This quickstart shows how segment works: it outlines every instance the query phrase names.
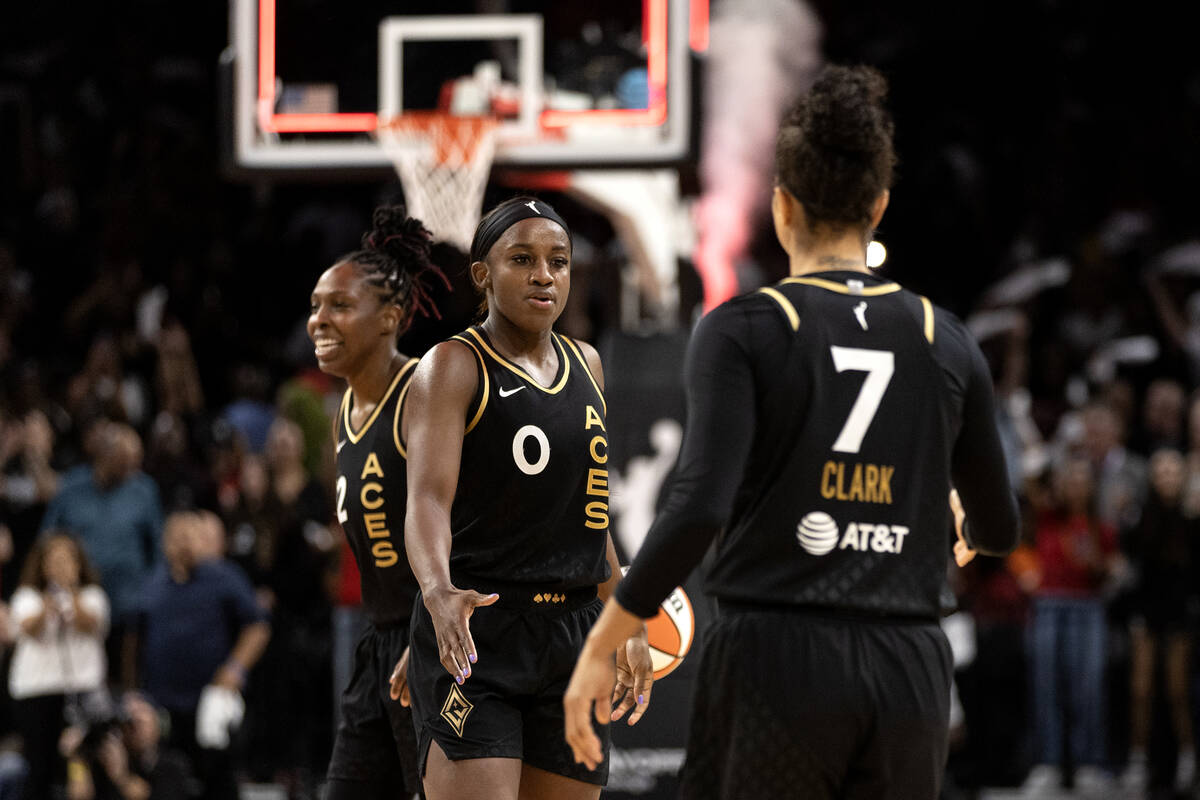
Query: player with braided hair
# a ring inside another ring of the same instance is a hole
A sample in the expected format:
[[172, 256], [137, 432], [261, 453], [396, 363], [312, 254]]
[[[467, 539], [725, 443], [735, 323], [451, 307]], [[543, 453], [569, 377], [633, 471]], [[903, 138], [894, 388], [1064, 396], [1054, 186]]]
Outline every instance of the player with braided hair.
[[[307, 328], [320, 369], [349, 383], [333, 426], [337, 468], [336, 496], [337, 518], [345, 532], [360, 571], [363, 603], [369, 626], [356, 647], [351, 680], [341, 699], [342, 714], [328, 771], [328, 800], [394, 799], [419, 793], [414, 730], [402, 673], [392, 677], [392, 667], [407, 657], [408, 626], [417, 586], [405, 555], [403, 529], [406, 510], [406, 455], [399, 433], [405, 395], [417, 360], [399, 352], [396, 341], [417, 314], [439, 316], [425, 283], [425, 275], [446, 279], [430, 260], [431, 234], [400, 205], [375, 209], [372, 230], [363, 236], [361, 249], [344, 256], [322, 274], [313, 291]], [[389, 677], [396, 689], [389, 694]]]
[[789, 257], [790, 278], [719, 306], [694, 331], [686, 360], [687, 424], [673, 485], [629, 572], [592, 628], [565, 695], [566, 735], [577, 760], [592, 766], [604, 755], [589, 717], [605, 721], [614, 683], [613, 652], [691, 571], [716, 539], [704, 588], [718, 603], [719, 616], [705, 635], [679, 796], [686, 798], [802, 797], [817, 800], [932, 800], [938, 796], [947, 753], [952, 654], [937, 619], [952, 540], [947, 494], [956, 486], [971, 525], [960, 548], [1001, 555], [1017, 544], [1017, 514], [995, 425], [991, 376], [978, 347], [960, 319], [866, 268], [866, 247], [886, 208], [895, 161], [884, 77], [870, 67], [828, 67], [787, 116], [778, 131], [772, 211], [777, 238]]

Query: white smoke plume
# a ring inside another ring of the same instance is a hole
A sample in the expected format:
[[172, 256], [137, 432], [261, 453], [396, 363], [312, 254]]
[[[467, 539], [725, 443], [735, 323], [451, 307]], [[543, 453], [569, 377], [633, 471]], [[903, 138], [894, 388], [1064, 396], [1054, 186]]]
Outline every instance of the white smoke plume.
[[705, 311], [737, 293], [736, 264], [744, 257], [754, 228], [768, 204], [773, 171], [774, 141], [780, 120], [789, 102], [810, 86], [822, 62], [820, 46], [823, 27], [815, 11], [803, 0], [724, 0], [714, 5], [705, 82], [700, 161], [701, 196], [696, 209], [698, 240], [693, 260], [705, 286]]

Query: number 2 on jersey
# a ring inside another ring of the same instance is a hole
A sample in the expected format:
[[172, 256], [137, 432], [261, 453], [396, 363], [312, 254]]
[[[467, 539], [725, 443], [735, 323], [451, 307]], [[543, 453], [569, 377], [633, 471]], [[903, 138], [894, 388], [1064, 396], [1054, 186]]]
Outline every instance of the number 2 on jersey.
[[348, 518], [348, 513], [345, 509], [345, 499], [347, 491], [347, 480], [344, 475], [338, 477], [336, 484], [337, 502], [337, 518], [339, 523], [345, 523]]
[[843, 427], [832, 447], [833, 452], [858, 453], [863, 439], [877, 411], [894, 371], [894, 353], [889, 351], [831, 346], [831, 355], [837, 372], [852, 371], [861, 371], [867, 374]]

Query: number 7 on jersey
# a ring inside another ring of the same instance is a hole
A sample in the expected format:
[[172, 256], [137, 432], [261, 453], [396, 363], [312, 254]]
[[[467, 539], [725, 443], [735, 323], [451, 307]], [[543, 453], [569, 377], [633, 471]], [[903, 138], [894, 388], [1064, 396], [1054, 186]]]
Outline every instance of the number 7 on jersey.
[[894, 352], [888, 351], [831, 346], [830, 350], [835, 368], [840, 373], [846, 371], [861, 371], [867, 374], [843, 427], [832, 447], [835, 452], [858, 453], [863, 439], [876, 413], [894, 372]]

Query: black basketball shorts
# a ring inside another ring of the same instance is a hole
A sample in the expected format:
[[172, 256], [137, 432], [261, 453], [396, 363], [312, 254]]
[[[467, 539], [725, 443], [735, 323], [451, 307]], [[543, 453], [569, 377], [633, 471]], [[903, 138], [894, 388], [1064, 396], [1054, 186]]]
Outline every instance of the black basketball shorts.
[[341, 696], [342, 720], [337, 730], [328, 772], [328, 779], [369, 783], [401, 788], [406, 795], [416, 794], [421, 787], [417, 765], [417, 746], [411, 710], [390, 698], [390, 675], [408, 643], [408, 629], [404, 626], [380, 630], [369, 625], [356, 646], [351, 680]]
[[948, 643], [937, 622], [868, 622], [861, 619], [786, 610], [727, 611], [725, 606], [706, 634], [695, 685], [692, 716], [679, 797], [688, 800], [758, 800], [765, 797], [822, 800], [936, 800], [946, 763], [952, 659]]
[[422, 776], [431, 742], [436, 741], [449, 760], [480, 758], [514, 758], [546, 771], [591, 784], [605, 785], [608, 773], [609, 726], [595, 726], [604, 745], [605, 759], [595, 771], [575, 762], [564, 737], [563, 697], [572, 671], [587, 634], [603, 608], [592, 587], [563, 594], [540, 592], [531, 587], [492, 587], [501, 594], [497, 605], [476, 608], [469, 623], [478, 658], [470, 675], [460, 687], [440, 663], [433, 622], [419, 595], [412, 619], [413, 637], [409, 673]]

